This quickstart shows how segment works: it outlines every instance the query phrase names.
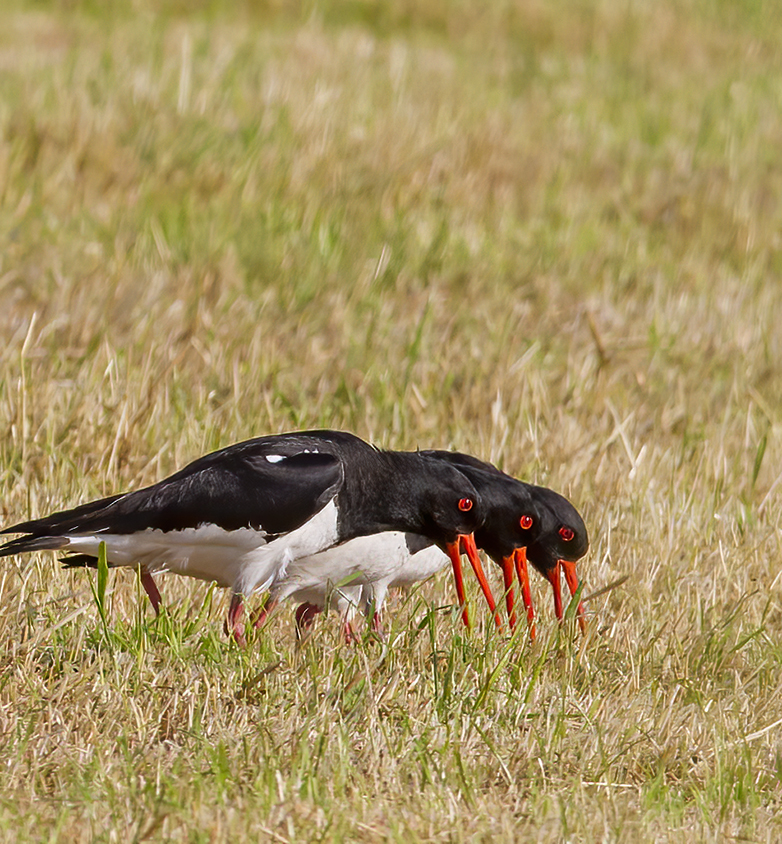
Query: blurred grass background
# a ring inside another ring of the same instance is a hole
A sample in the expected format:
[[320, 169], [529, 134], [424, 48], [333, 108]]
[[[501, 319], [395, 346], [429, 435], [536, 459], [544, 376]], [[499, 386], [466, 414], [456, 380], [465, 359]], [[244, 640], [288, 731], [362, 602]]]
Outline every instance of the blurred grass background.
[[205, 451], [258, 434], [318, 426], [346, 428], [390, 448], [458, 447], [571, 496], [589, 524], [593, 547], [581, 567], [589, 593], [628, 573], [627, 583], [592, 602], [591, 632], [585, 641], [555, 630], [544, 583], [537, 583], [541, 642], [463, 636], [455, 616], [437, 610], [453, 600], [446, 578], [395, 601], [390, 650], [340, 647], [335, 623], [321, 622], [304, 648], [294, 646], [289, 611], [280, 612], [247, 653], [238, 653], [220, 637], [223, 597], [196, 583], [162, 580], [172, 617], [153, 622], [130, 574], [112, 574], [111, 632], [102, 629], [84, 572], [62, 572], [51, 555], [5, 562], [0, 579], [0, 633], [4, 642], [0, 688], [0, 834], [7, 840], [223, 840], [243, 836], [272, 841], [779, 840], [782, 767], [780, 520], [781, 463], [782, 14], [774, 3], [713, 0], [453, 2], [42, 2], [6, 0], [0, 13], [0, 502], [4, 525], [157, 480]]

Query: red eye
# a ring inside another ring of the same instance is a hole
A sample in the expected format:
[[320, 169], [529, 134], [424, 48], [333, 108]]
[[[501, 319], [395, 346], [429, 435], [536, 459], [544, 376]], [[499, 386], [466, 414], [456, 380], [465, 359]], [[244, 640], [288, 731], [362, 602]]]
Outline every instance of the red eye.
[[459, 500], [458, 506], [461, 511], [468, 511], [472, 509], [473, 505], [473, 501], [468, 498], [463, 498]]
[[528, 515], [523, 515], [520, 520], [520, 525], [522, 529], [527, 530], [531, 528], [534, 521], [532, 517]]
[[559, 529], [559, 534], [564, 541], [568, 542], [572, 540], [575, 535], [573, 530], [568, 527], [564, 526]]

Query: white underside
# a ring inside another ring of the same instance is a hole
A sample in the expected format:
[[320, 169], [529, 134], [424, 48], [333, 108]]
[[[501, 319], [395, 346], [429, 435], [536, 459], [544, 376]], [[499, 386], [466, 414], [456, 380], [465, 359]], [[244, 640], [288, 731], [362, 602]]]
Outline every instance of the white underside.
[[325, 609], [334, 609], [351, 617], [359, 606], [366, 614], [373, 606], [375, 611], [381, 610], [388, 588], [411, 585], [428, 578], [449, 564], [449, 557], [436, 546], [431, 546], [411, 555], [404, 534], [400, 532], [386, 532], [357, 538], [312, 556], [299, 558], [290, 564], [285, 575], [272, 588], [272, 596], [279, 600], [290, 599], [297, 603], [310, 603]]
[[267, 589], [284, 575], [288, 564], [302, 556], [310, 556], [334, 544], [337, 538], [337, 509], [333, 499], [303, 526], [269, 543], [265, 531], [246, 528], [228, 531], [211, 524], [175, 531], [148, 530], [131, 534], [99, 533], [67, 537], [66, 550], [97, 556], [100, 543], [105, 541], [108, 561], [112, 566], [141, 566], [152, 573], [167, 571], [219, 584], [243, 595], [249, 595], [254, 591]]
[[410, 586], [427, 579], [450, 565], [450, 557], [436, 546], [432, 545], [410, 556], [408, 563], [397, 572], [389, 584], [389, 588]]
[[410, 558], [404, 534], [400, 532], [385, 532], [377, 534], [359, 537], [314, 555], [297, 559], [289, 565], [285, 577], [279, 580], [272, 590], [273, 596], [280, 600], [295, 596], [300, 592], [311, 589], [325, 591], [344, 586], [362, 586], [392, 575], [403, 567]]

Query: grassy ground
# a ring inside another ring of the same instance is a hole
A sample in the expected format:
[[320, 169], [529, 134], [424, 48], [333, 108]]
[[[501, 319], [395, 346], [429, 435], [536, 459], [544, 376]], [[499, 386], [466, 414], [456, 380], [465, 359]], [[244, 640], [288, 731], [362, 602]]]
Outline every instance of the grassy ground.
[[198, 583], [161, 581], [171, 613], [155, 622], [130, 573], [112, 573], [105, 626], [85, 572], [63, 572], [50, 554], [5, 561], [0, 572], [0, 839], [10, 841], [563, 841], [776, 841], [782, 838], [782, 532], [782, 301], [781, 290], [782, 20], [775, 3], [692, 0], [481, 3], [473, 0], [234, 3], [137, 0], [128, 4], [7, 0], [0, 12], [0, 484], [3, 524], [153, 481], [208, 450], [252, 435], [315, 426], [343, 427], [392, 447], [460, 447], [570, 495], [591, 527], [592, 547], [581, 568], [589, 593], [629, 574], [626, 583], [592, 600], [589, 636], [556, 630], [544, 581], [535, 582], [541, 617], [539, 642], [495, 636], [487, 623], [467, 637], [452, 610], [452, 587], [445, 577], [392, 600], [390, 646], [342, 647], [334, 620], [321, 620], [305, 646], [294, 644], [290, 609], [284, 608], [243, 654], [221, 635], [225, 596]]

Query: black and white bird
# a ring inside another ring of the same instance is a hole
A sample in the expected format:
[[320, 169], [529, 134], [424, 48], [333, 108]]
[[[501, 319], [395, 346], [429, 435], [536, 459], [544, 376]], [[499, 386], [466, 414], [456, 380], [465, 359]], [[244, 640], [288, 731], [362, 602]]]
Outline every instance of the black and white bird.
[[[527, 559], [548, 579], [554, 590], [556, 615], [563, 618], [559, 568], [563, 566], [571, 594], [579, 587], [574, 563], [588, 550], [587, 530], [578, 512], [566, 498], [549, 489], [524, 483], [502, 472], [491, 464], [459, 452], [429, 451], [422, 454], [452, 464], [466, 475], [478, 491], [486, 511], [484, 522], [475, 532], [474, 540], [502, 569], [510, 628], [516, 624], [513, 584], [514, 570], [518, 577], [529, 622], [531, 637], [535, 637], [534, 614], [527, 570]], [[351, 622], [357, 607], [370, 617], [378, 632], [380, 612], [389, 588], [409, 585], [426, 579], [449, 564], [449, 558], [427, 538], [409, 533], [389, 532], [356, 539], [316, 555], [297, 559], [272, 589], [272, 603], [288, 598], [300, 604], [296, 614], [298, 627], [306, 627], [318, 612], [332, 607], [343, 614], [345, 636], [349, 641], [355, 637]], [[460, 571], [454, 570], [460, 602], [464, 605], [464, 591]], [[484, 590], [491, 612], [498, 615], [488, 585]], [[579, 605], [579, 622], [584, 628], [583, 607]]]
[[[568, 499], [551, 489], [522, 482], [503, 472], [491, 464], [466, 454], [438, 450], [422, 452], [426, 455], [449, 462], [465, 474], [479, 491], [486, 509], [486, 516], [482, 525], [475, 531], [473, 541], [480, 547], [502, 568], [507, 610], [511, 627], [515, 626], [515, 613], [513, 589], [513, 573], [515, 568], [533, 640], [535, 636], [534, 613], [528, 576], [527, 561], [552, 585], [556, 618], [563, 619], [560, 571], [564, 572], [570, 593], [574, 596], [579, 586], [575, 563], [586, 554], [589, 544], [587, 528], [580, 514]], [[577, 616], [582, 631], [586, 630], [583, 603], [579, 602]]]
[[152, 575], [165, 570], [217, 583], [233, 590], [227, 625], [237, 640], [244, 641], [243, 597], [274, 587], [292, 563], [355, 538], [393, 530], [425, 536], [450, 556], [455, 571], [461, 568], [460, 542], [470, 544], [472, 532], [483, 522], [484, 508], [475, 488], [462, 472], [442, 461], [417, 452], [381, 451], [350, 433], [326, 430], [273, 435], [238, 443], [198, 459], [171, 476], [147, 488], [107, 498], [6, 528], [2, 533], [25, 534], [0, 546], [0, 556], [40, 550], [64, 550], [68, 566], [95, 566], [101, 541], [105, 543], [108, 565], [139, 568], [142, 583], [157, 612], [161, 598]]

